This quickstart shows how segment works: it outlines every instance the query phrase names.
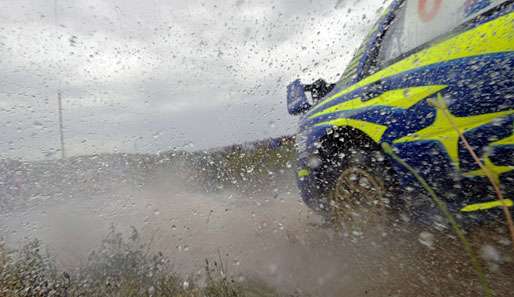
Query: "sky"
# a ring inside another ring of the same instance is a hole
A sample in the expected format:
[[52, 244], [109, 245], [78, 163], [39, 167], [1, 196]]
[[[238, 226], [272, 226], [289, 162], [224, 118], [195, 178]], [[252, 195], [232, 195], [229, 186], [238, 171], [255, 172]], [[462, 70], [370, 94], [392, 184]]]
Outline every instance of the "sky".
[[62, 97], [65, 149], [67, 156], [119, 152], [155, 153], [175, 149], [200, 150], [295, 133], [297, 119], [286, 112], [286, 85], [297, 77], [307, 83], [321, 77], [329, 81], [336, 81], [373, 22], [385, 7], [384, 0], [232, 0], [228, 1], [162, 0], [0, 0], [0, 158], [12, 158], [28, 160], [52, 159], [60, 157], [57, 93], [61, 91]]

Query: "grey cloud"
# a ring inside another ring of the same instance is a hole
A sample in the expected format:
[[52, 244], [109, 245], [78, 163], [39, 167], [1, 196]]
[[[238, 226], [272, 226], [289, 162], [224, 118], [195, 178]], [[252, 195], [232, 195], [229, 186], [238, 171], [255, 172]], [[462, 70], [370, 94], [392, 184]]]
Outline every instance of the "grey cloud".
[[28, 159], [53, 158], [58, 144], [56, 93], [59, 88], [63, 95], [66, 144], [71, 154], [84, 154], [116, 150], [125, 151], [155, 152], [177, 147], [202, 149], [286, 134], [294, 133], [296, 118], [287, 115], [285, 108], [285, 85], [295, 77], [307, 81], [320, 77], [336, 80], [382, 3], [378, 0], [358, 1], [339, 1], [197, 1], [85, 1], [70, 1], [58, 0], [56, 9], [48, 1], [38, 0], [3, 1], [0, 5], [0, 89], [0, 109], [1, 137], [8, 140], [0, 143], [0, 157], [14, 157]]

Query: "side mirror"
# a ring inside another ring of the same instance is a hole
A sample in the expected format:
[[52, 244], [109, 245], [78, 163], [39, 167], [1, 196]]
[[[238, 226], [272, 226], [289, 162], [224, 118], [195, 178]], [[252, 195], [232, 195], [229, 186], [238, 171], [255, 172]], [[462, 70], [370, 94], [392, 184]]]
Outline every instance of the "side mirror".
[[305, 87], [298, 78], [287, 86], [287, 106], [289, 114], [296, 115], [304, 112], [310, 109], [312, 105], [308, 102], [308, 98], [305, 94]]

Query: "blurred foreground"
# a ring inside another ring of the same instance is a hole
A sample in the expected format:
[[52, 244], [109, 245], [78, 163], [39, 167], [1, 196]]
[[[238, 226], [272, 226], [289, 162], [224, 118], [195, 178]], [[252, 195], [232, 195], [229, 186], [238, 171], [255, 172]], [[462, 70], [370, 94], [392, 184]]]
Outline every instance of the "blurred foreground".
[[[4, 241], [1, 261], [13, 263], [18, 272], [6, 269], [10, 265], [1, 265], [0, 295], [6, 295], [6, 282], [22, 284], [6, 296], [62, 296], [78, 296], [83, 293], [92, 296], [276, 296], [479, 296], [481, 291], [478, 281], [459, 243], [450, 232], [413, 224], [406, 215], [389, 226], [376, 228], [365, 233], [335, 230], [323, 225], [321, 218], [303, 205], [294, 186], [293, 169], [294, 151], [289, 140], [273, 148], [269, 144], [247, 147], [239, 146], [213, 152], [194, 153], [174, 152], [157, 156], [143, 155], [109, 155], [73, 158], [65, 161], [37, 163], [4, 162], [3, 187], [0, 222], [0, 236]], [[476, 230], [470, 234], [480, 258], [488, 270], [488, 278], [497, 296], [508, 296], [514, 289], [512, 278], [514, 272], [511, 245], [501, 228], [492, 227]], [[26, 255], [30, 255], [42, 263], [46, 270], [37, 268]], [[20, 248], [20, 253], [5, 254], [6, 250]], [[29, 259], [29, 264], [23, 266], [18, 259]], [[41, 246], [29, 242], [39, 238]], [[57, 285], [60, 289], [41, 289]]]

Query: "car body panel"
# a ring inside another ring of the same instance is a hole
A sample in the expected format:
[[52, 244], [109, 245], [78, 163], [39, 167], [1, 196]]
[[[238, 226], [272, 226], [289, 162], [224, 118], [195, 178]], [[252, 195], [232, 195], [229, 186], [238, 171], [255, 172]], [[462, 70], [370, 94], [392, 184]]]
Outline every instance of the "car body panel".
[[[513, 136], [514, 102], [514, 13], [511, 1], [493, 13], [476, 17], [448, 34], [401, 57], [390, 65], [368, 76], [364, 76], [361, 72], [368, 57], [363, 53], [353, 84], [338, 84], [332, 92], [300, 119], [299, 148], [299, 185], [306, 203], [313, 207], [320, 207], [315, 187], [317, 170], [309, 164], [319, 145], [319, 141], [330, 133], [332, 127], [350, 127], [361, 131], [377, 143], [386, 142], [392, 144], [400, 156], [416, 169], [441, 193], [451, 193], [445, 196], [452, 210], [461, 210], [472, 204], [489, 202], [493, 196], [491, 189], [475, 185], [487, 185], [487, 179], [459, 138], [461, 132], [498, 180], [503, 183], [507, 197], [513, 197], [514, 142]], [[402, 1], [395, 1], [379, 23], [365, 52], [369, 52], [388, 19], [392, 17]], [[402, 184], [416, 187], [413, 177], [400, 166], [393, 164]], [[375, 84], [380, 84], [380, 92], [374, 97], [363, 100], [363, 96]], [[450, 116], [443, 115], [443, 110], [432, 103], [442, 99]]]

